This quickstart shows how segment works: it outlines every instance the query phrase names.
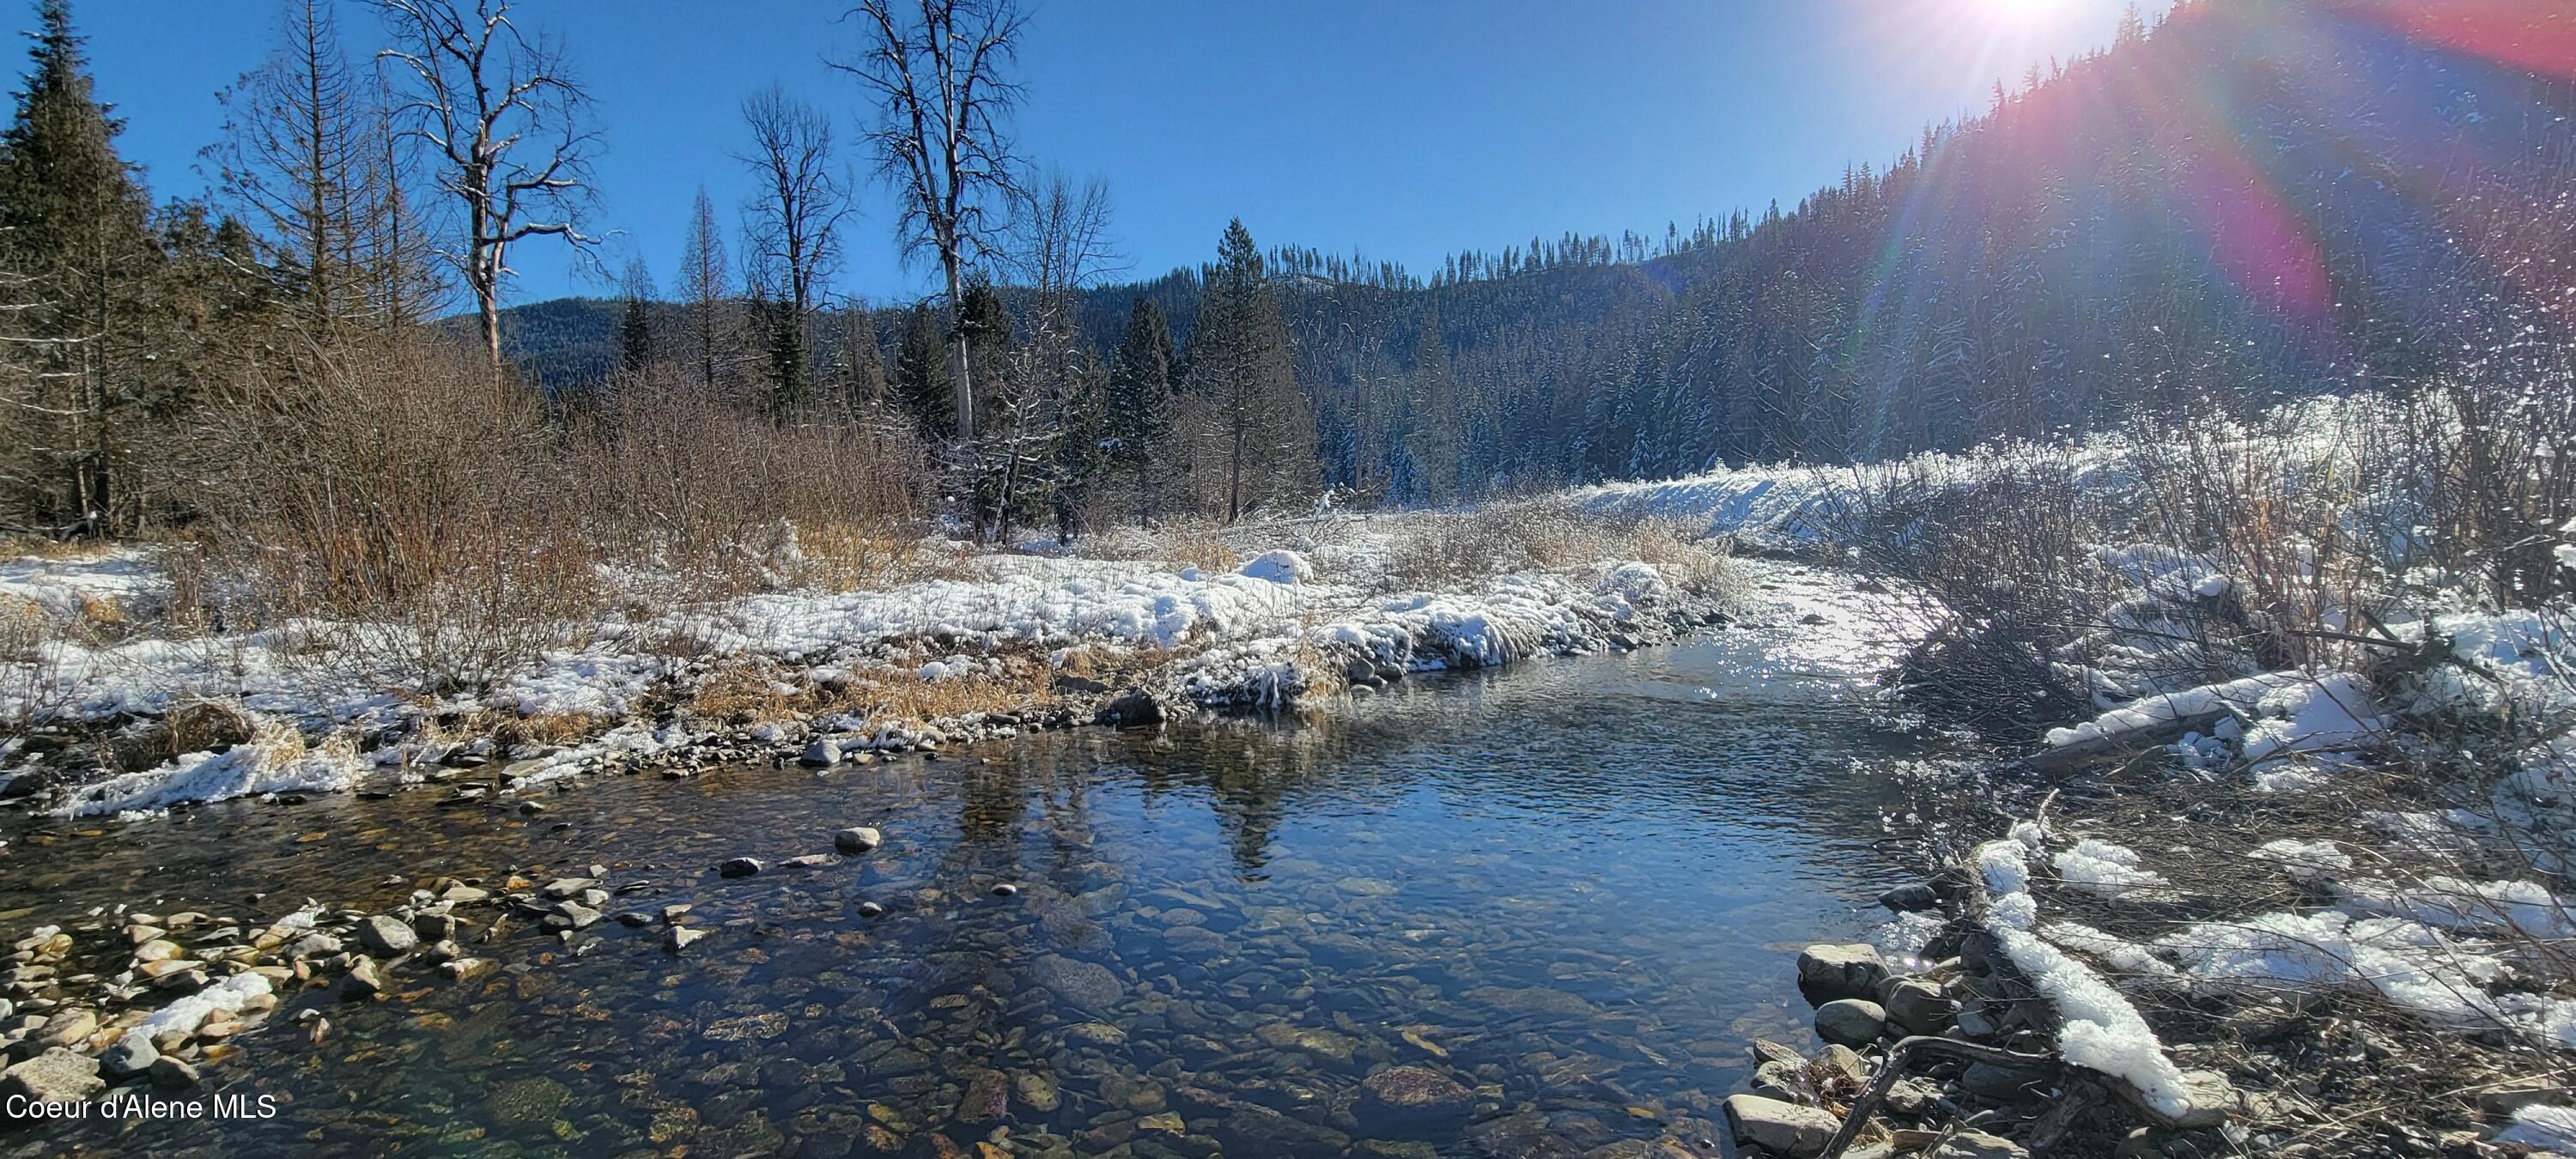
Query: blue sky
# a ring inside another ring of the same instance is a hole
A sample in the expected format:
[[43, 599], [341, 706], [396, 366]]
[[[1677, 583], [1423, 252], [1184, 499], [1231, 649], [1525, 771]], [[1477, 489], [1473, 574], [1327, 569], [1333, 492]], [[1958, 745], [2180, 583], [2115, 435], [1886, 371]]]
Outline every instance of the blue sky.
[[[1534, 234], [1643, 232], [1802, 195], [1858, 161], [1883, 162], [1933, 121], [1983, 106], [1996, 79], [2108, 42], [2125, 0], [1493, 0], [1449, 2], [1037, 0], [1020, 69], [1029, 93], [1014, 136], [1033, 161], [1110, 184], [1117, 240], [1139, 276], [1207, 258], [1229, 216], [1241, 215], [1258, 240], [1397, 259], [1425, 273], [1445, 252], [1525, 243]], [[613, 232], [611, 266], [636, 253], [668, 284], [693, 193], [703, 181], [730, 226], [750, 184], [739, 162], [741, 97], [776, 79], [834, 112], [854, 139], [859, 93], [821, 61], [855, 42], [838, 2], [523, 0], [522, 14], [564, 35], [605, 131], [596, 224]], [[145, 167], [156, 198], [198, 191], [198, 151], [219, 136], [223, 115], [213, 95], [270, 50], [277, 15], [267, 0], [75, 0], [102, 94], [129, 122], [122, 149]], [[883, 299], [920, 293], [931, 277], [898, 262], [889, 192], [868, 181], [836, 289]], [[550, 244], [517, 252], [514, 301], [606, 291]], [[375, 46], [375, 17], [352, 2], [342, 20], [353, 53]], [[15, 0], [18, 26], [32, 25], [32, 4]]]

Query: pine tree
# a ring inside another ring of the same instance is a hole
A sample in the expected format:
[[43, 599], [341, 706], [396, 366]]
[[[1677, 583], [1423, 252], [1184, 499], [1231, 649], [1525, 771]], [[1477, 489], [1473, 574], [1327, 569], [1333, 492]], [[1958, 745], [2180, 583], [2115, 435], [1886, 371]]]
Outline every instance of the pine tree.
[[944, 318], [926, 301], [916, 303], [908, 313], [897, 346], [892, 388], [895, 399], [923, 438], [936, 440], [953, 429], [953, 396], [948, 379], [948, 354]]
[[1137, 513], [1140, 524], [1151, 521], [1154, 501], [1154, 477], [1160, 447], [1170, 435], [1173, 419], [1173, 375], [1175, 356], [1170, 330], [1161, 309], [1151, 300], [1140, 296], [1132, 298], [1128, 322], [1108, 371], [1102, 435], [1114, 466], [1131, 477], [1137, 492]]
[[147, 392], [144, 375], [151, 367], [155, 282], [163, 256], [149, 230], [148, 204], [131, 167], [117, 155], [113, 142], [122, 126], [94, 96], [80, 37], [73, 31], [68, 0], [43, 0], [28, 73], [10, 124], [0, 135], [0, 264], [18, 284], [9, 318], [15, 351], [28, 361], [10, 417], [27, 423], [5, 468], [11, 507], [41, 522], [79, 523], [99, 532], [129, 526], [139, 514], [139, 499], [111, 486], [129, 452], [125, 437]]
[[1239, 219], [1231, 221], [1221, 242], [1218, 261], [1207, 271], [1205, 300], [1190, 342], [1184, 379], [1187, 391], [1201, 399], [1202, 429], [1195, 433], [1202, 458], [1219, 467], [1223, 492], [1218, 504], [1227, 523], [1238, 522], [1246, 512], [1298, 495], [1317, 475], [1311, 416], [1294, 376], [1283, 318], [1260, 251]]
[[654, 289], [649, 271], [641, 259], [631, 259], [621, 277], [621, 315], [618, 335], [620, 368], [630, 375], [641, 374], [650, 367], [656, 356], [652, 314]]

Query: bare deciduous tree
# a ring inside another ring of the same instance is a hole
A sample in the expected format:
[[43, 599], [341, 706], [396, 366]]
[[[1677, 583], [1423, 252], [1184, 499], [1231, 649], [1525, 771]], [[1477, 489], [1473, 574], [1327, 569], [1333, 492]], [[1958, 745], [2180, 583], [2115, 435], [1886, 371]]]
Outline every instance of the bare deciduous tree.
[[846, 186], [836, 170], [831, 122], [826, 116], [775, 84], [745, 101], [742, 112], [752, 137], [751, 150], [738, 156], [755, 174], [761, 185], [747, 209], [746, 241], [753, 252], [745, 257], [760, 271], [757, 281], [774, 292], [771, 324], [774, 406], [783, 412], [812, 402], [813, 375], [808, 357], [808, 331], [823, 280], [828, 277], [840, 254], [838, 228], [852, 210]]
[[462, 219], [462, 234], [447, 255], [475, 297], [486, 351], [496, 370], [500, 364], [498, 293], [511, 271], [507, 257], [511, 244], [531, 237], [556, 236], [586, 255], [596, 242], [579, 225], [589, 199], [588, 154], [598, 137], [586, 124], [584, 91], [570, 76], [559, 44], [525, 34], [511, 20], [508, 0], [394, 0], [375, 0], [397, 43], [379, 55], [402, 65], [410, 84], [401, 109], [411, 123], [409, 131], [439, 153], [438, 188], [452, 199]]
[[1014, 163], [1003, 128], [1021, 90], [1002, 74], [1013, 63], [1024, 16], [1015, 0], [922, 0], [898, 15], [897, 0], [866, 0], [847, 14], [861, 23], [867, 46], [856, 59], [833, 65], [854, 77], [878, 100], [878, 118], [866, 137], [876, 152], [882, 174], [902, 191], [900, 228], [914, 248], [933, 251], [943, 270], [950, 316], [949, 359], [958, 436], [971, 437], [975, 427], [963, 304], [970, 266], [997, 248], [999, 227], [992, 215], [1015, 186]]

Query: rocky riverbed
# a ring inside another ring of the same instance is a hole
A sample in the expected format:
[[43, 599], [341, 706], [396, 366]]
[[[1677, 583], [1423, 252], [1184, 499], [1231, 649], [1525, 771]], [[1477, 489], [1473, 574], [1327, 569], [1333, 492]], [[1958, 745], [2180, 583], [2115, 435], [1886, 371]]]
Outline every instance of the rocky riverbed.
[[[274, 1118], [35, 1123], [0, 1138], [0, 1150], [380, 1152], [389, 1147], [505, 1153], [1341, 1154], [1712, 1154], [1723, 1144], [1725, 1095], [1752, 1077], [1746, 1042], [1803, 1035], [1790, 964], [1813, 931], [1866, 932], [1870, 901], [1903, 871], [1874, 841], [1901, 796], [1892, 768], [1939, 744], [1886, 718], [1856, 681], [1754, 629], [1674, 649], [1541, 662], [1498, 674], [1406, 683], [1321, 724], [1181, 723], [1166, 731], [1055, 731], [829, 766], [731, 765], [544, 797], [539, 812], [497, 794], [325, 795], [292, 805], [221, 804], [131, 826], [53, 821], [12, 826], [0, 921], [70, 942], [33, 998], [98, 1018], [28, 1081], [71, 1081], [179, 995], [260, 976], [277, 1006], [250, 999], [152, 1047], [199, 1074], [192, 1093], [274, 1099]], [[187, 982], [140, 989], [142, 945], [175, 944]], [[150, 1066], [110, 1090], [152, 1090]]]

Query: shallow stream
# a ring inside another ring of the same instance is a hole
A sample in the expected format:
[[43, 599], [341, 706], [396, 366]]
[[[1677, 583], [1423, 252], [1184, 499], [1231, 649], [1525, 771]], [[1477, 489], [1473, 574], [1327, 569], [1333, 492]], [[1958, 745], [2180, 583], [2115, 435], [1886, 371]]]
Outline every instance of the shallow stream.
[[[1316, 721], [1195, 723], [1157, 734], [1083, 729], [840, 771], [718, 769], [690, 779], [609, 778], [547, 798], [548, 812], [439, 807], [437, 792], [214, 806], [136, 824], [10, 821], [0, 875], [0, 934], [122, 903], [272, 919], [308, 898], [382, 911], [431, 877], [544, 879], [607, 864], [620, 910], [688, 903], [708, 938], [674, 956], [654, 930], [599, 924], [581, 955], [528, 927], [468, 948], [505, 968], [463, 985], [408, 972], [389, 1001], [342, 1003], [328, 989], [300, 993], [207, 1072], [206, 1092], [273, 1096], [274, 1118], [56, 1124], [0, 1134], [0, 1153], [811, 1155], [1028, 1153], [1558, 1155], [1715, 1154], [1717, 1102], [1746, 1075], [1750, 1037], [1809, 1042], [1791, 963], [1804, 942], [1861, 935], [1883, 918], [1869, 899], [1904, 876], [1899, 851], [1878, 846], [1898, 767], [1939, 745], [1888, 720], [1857, 677], [1783, 626], [1714, 632], [1672, 649], [1534, 662], [1498, 673], [1417, 680]], [[877, 825], [887, 844], [863, 858], [724, 881], [711, 868], [724, 858], [829, 852], [836, 828]], [[1429, 1101], [1400, 1112], [1362, 1086], [1371, 1071], [1406, 1065]], [[317, 1045], [292, 1015], [310, 1005], [332, 1024]]]

